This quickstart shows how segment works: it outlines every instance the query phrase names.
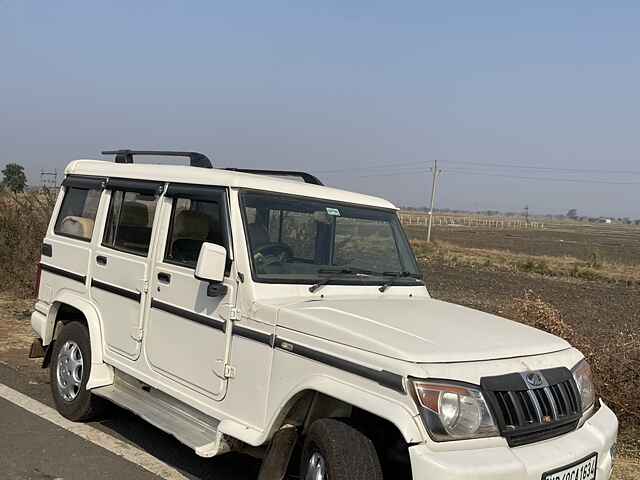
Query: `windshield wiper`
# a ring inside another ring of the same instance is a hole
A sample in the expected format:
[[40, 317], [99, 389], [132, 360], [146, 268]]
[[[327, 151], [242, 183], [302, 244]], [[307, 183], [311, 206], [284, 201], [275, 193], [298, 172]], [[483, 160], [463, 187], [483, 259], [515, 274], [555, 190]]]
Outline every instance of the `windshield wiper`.
[[422, 276], [412, 272], [404, 271], [402, 272], [384, 272], [382, 276], [388, 277], [386, 281], [379, 287], [379, 291], [382, 293], [400, 279], [412, 278], [420, 281], [418, 282], [423, 284], [422, 280]]
[[330, 268], [317, 270], [319, 274], [331, 274], [308, 288], [311, 293], [313, 293], [321, 287], [330, 283], [336, 279], [343, 275], [361, 275], [365, 276], [376, 275], [380, 275], [380, 273], [364, 269], [354, 268], [350, 268], [328, 269]]

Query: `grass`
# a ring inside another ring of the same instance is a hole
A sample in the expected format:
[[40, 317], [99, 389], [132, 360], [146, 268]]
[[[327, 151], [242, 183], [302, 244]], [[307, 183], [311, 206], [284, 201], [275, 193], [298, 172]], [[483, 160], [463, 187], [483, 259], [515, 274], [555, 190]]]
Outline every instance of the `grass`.
[[556, 277], [574, 278], [590, 281], [597, 281], [615, 283], [624, 283], [630, 285], [640, 285], [640, 270], [636, 266], [604, 262], [594, 253], [591, 259], [587, 261], [568, 256], [559, 257], [551, 256], [534, 256], [498, 250], [461, 247], [445, 242], [434, 242], [428, 243], [422, 240], [412, 240], [412, 245], [419, 259], [425, 261], [436, 259], [450, 266], [460, 265], [515, 272], [519, 272]]

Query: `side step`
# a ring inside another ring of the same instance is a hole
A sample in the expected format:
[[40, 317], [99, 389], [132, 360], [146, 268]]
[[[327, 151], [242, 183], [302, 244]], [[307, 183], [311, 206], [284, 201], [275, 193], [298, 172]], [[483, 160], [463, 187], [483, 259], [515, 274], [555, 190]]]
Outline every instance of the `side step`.
[[116, 371], [114, 383], [108, 386], [93, 389], [92, 393], [107, 399], [123, 408], [129, 410], [160, 429], [174, 436], [182, 443], [192, 448], [200, 457], [212, 457], [229, 451], [230, 447], [224, 439], [223, 435], [217, 431], [219, 421], [160, 391], [151, 387], [124, 373]]

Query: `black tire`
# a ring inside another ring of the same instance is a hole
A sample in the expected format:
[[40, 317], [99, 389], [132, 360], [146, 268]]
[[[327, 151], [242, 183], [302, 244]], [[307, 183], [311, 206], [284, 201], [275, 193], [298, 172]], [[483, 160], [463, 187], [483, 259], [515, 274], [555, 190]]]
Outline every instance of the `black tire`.
[[324, 458], [328, 480], [383, 480], [383, 475], [379, 459], [374, 445], [371, 440], [354, 428], [343, 422], [335, 419], [321, 419], [314, 422], [309, 429], [303, 444], [300, 468], [300, 476], [301, 480], [305, 479], [309, 462], [315, 452], [319, 453]]
[[[96, 417], [103, 409], [103, 400], [94, 396], [91, 392], [86, 390], [86, 384], [89, 376], [91, 364], [91, 352], [89, 334], [85, 325], [76, 321], [72, 321], [63, 325], [61, 330], [53, 346], [51, 361], [49, 369], [52, 394], [58, 412], [64, 417], [73, 421], [85, 421]], [[82, 356], [81, 380], [77, 394], [72, 400], [65, 399], [59, 385], [57, 376], [61, 350], [68, 341], [74, 342], [78, 346]]]

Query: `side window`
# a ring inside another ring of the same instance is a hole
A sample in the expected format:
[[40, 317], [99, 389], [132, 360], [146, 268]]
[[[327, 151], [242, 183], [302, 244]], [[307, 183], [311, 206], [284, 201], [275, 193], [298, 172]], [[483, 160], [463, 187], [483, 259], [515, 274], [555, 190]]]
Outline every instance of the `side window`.
[[61, 235], [88, 241], [91, 239], [94, 227], [95, 219], [101, 194], [101, 190], [91, 189], [85, 189], [74, 187], [67, 187], [65, 194], [54, 228], [54, 233]]
[[146, 256], [149, 248], [157, 200], [157, 196], [133, 192], [116, 190], [112, 193], [107, 222], [103, 240], [104, 246], [131, 253]]
[[173, 203], [170, 229], [166, 247], [164, 260], [169, 263], [173, 263], [191, 268], [195, 268], [201, 247], [204, 242], [213, 243], [227, 247], [224, 232], [222, 206], [216, 200], [200, 200], [179, 197], [174, 199]]

